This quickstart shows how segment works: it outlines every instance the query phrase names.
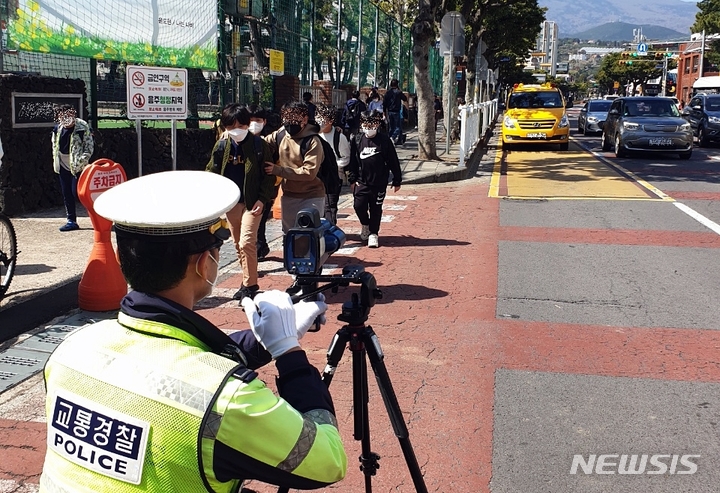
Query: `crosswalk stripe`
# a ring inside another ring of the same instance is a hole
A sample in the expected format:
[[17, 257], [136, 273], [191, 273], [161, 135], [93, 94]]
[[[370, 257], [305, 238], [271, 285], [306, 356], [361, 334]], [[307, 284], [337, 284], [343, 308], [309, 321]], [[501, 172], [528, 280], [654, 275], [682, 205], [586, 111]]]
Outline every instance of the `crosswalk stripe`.
[[[338, 221], [359, 221], [356, 214], [353, 214], [343, 218], [338, 217]], [[390, 222], [396, 217], [393, 215], [383, 215], [381, 218], [381, 222], [388, 223], [386, 222]]]

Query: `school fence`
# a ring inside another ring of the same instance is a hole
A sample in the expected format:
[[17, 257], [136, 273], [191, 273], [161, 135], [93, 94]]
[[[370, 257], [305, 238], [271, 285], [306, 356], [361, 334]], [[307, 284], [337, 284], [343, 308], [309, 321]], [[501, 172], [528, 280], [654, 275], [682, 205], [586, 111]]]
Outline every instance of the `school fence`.
[[[155, 2], [136, 0], [113, 2], [109, 0], [77, 0], [70, 5], [60, 0], [0, 0], [0, 25], [4, 26], [0, 48], [0, 73], [82, 79], [86, 84], [91, 124], [103, 119], [126, 119], [126, 65], [142, 65], [187, 68], [189, 120], [216, 117], [218, 108], [229, 102], [257, 103], [265, 107], [274, 107], [276, 66], [271, 68], [271, 50], [282, 53], [282, 73], [298, 79], [298, 86], [312, 87], [319, 81], [329, 81], [334, 89], [333, 100], [342, 98], [341, 90], [351, 87], [387, 87], [391, 79], [399, 79], [402, 90], [414, 92], [410, 29], [368, 0], [180, 0], [164, 4], [159, 15], [150, 8]], [[431, 59], [439, 62], [439, 67], [431, 67], [434, 88], [441, 84], [442, 58], [431, 52]], [[118, 37], [145, 41], [117, 41]]]
[[464, 105], [459, 108], [459, 116], [461, 124], [460, 129], [459, 162], [459, 167], [465, 166], [465, 162], [495, 120], [498, 113], [498, 99], [481, 103]]

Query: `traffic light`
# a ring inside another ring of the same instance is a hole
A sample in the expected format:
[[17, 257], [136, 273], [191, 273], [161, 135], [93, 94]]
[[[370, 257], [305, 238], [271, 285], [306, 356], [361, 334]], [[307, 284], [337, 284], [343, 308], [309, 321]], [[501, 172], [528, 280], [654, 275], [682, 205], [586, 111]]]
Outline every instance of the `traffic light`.
[[618, 62], [619, 65], [632, 65], [633, 63], [632, 57], [636, 57], [636, 54], [631, 52], [621, 52], [620, 55], [620, 59]]
[[666, 57], [664, 52], [655, 52], [654, 56], [655, 60], [661, 60]]

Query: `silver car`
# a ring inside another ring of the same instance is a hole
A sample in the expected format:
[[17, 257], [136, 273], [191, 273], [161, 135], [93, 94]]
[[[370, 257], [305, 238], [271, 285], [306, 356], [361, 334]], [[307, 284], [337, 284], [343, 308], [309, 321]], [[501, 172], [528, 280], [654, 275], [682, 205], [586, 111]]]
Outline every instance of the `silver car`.
[[602, 132], [602, 126], [613, 101], [597, 99], [588, 101], [580, 111], [578, 118], [578, 133], [586, 134], [589, 132]]
[[688, 159], [692, 156], [693, 142], [693, 134], [690, 124], [681, 117], [676, 105], [671, 98], [661, 97], [622, 97], [613, 101], [603, 126], [602, 147], [603, 151], [614, 150], [616, 157], [624, 157], [629, 151], [652, 152], [677, 152], [682, 159]]

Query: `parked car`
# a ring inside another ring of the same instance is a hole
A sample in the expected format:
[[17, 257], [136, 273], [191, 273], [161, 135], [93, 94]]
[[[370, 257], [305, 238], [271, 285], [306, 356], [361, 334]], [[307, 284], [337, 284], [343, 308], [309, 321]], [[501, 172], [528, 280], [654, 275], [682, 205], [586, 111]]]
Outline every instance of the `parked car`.
[[692, 156], [693, 140], [693, 134], [690, 124], [682, 118], [672, 99], [665, 97], [621, 97], [612, 102], [606, 121], [603, 125], [602, 146], [603, 151], [614, 150], [616, 157], [623, 157], [630, 151], [655, 152], [678, 152], [682, 159], [688, 159]]
[[578, 129], [579, 133], [587, 134], [589, 132], [602, 132], [602, 126], [612, 103], [610, 100], [590, 100], [589, 102], [585, 103], [578, 116]]
[[696, 94], [685, 107], [682, 112], [683, 118], [688, 121], [692, 128], [693, 132], [697, 137], [701, 147], [707, 146], [712, 142], [716, 142], [720, 141], [720, 95], [716, 94]]

